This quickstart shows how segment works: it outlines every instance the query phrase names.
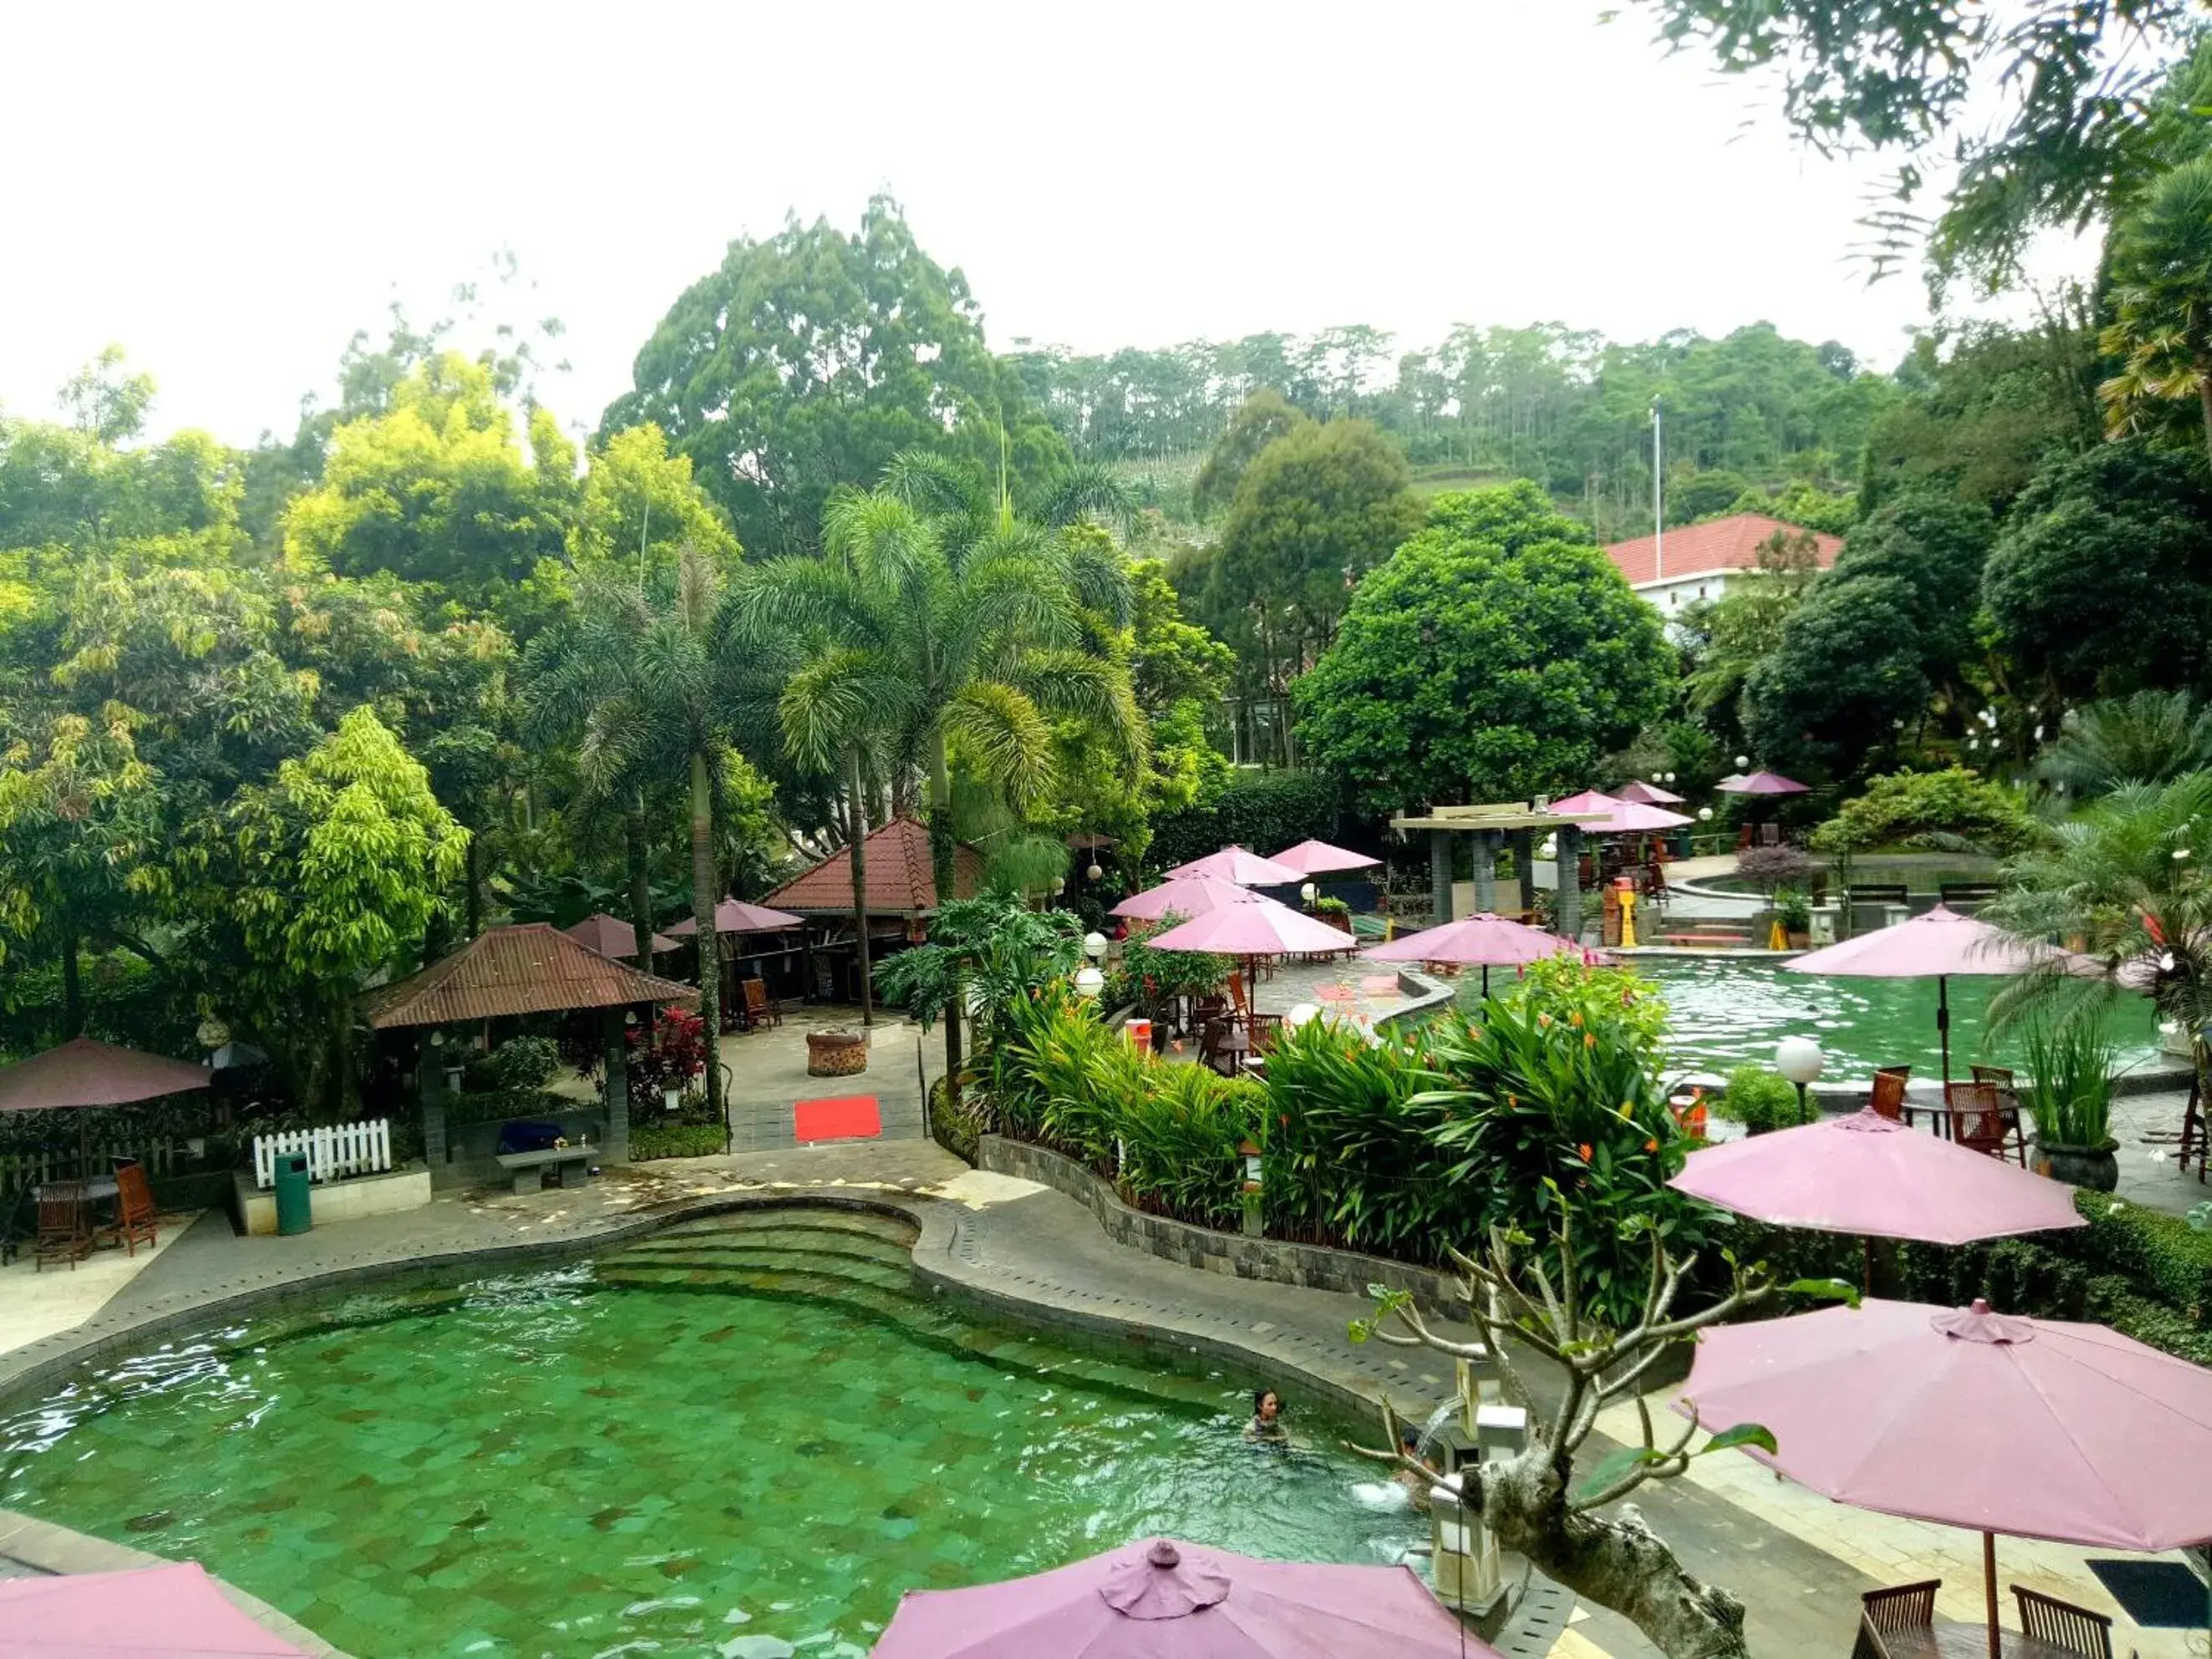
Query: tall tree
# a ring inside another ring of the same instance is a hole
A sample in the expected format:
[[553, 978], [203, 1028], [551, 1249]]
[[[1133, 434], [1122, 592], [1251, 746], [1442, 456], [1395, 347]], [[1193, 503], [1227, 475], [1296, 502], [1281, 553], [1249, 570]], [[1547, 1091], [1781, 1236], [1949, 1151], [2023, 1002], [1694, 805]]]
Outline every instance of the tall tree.
[[2100, 387], [2114, 436], [2141, 431], [2158, 406], [2179, 402], [2191, 408], [2201, 440], [2212, 454], [2212, 155], [2194, 159], [2158, 178], [2133, 211], [2118, 225], [2112, 240], [2112, 273], [2118, 314], [2102, 340], [2106, 355], [2124, 359], [2123, 369]]
[[877, 477], [896, 453], [920, 447], [995, 462], [1004, 430], [1018, 479], [1037, 487], [1067, 462], [1066, 447], [1048, 422], [1027, 406], [1018, 371], [986, 349], [980, 313], [958, 270], [945, 270], [921, 249], [896, 202], [880, 195], [870, 201], [856, 233], [791, 221], [772, 239], [733, 240], [719, 268], [685, 289], [636, 358], [634, 388], [605, 411], [602, 434], [653, 421], [729, 514], [747, 548], [769, 555], [814, 549], [827, 498], [838, 483]]

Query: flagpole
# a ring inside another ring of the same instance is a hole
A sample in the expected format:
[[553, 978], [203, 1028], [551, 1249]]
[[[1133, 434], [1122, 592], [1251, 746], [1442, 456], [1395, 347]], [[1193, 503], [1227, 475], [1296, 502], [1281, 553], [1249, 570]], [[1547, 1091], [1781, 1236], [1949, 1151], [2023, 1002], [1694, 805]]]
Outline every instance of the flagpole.
[[1659, 400], [1655, 397], [1651, 409], [1653, 453], [1653, 495], [1655, 532], [1655, 580], [1663, 580], [1663, 484], [1662, 409]]

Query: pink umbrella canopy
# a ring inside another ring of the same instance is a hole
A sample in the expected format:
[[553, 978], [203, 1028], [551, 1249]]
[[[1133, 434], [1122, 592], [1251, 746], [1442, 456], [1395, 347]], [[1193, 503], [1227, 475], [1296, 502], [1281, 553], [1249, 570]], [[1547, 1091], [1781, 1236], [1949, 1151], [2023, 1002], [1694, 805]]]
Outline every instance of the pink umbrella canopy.
[[206, 1067], [104, 1043], [81, 1036], [0, 1070], [0, 1111], [113, 1106], [209, 1087], [214, 1074]]
[[2087, 1225], [2073, 1200], [2073, 1188], [1868, 1111], [1704, 1148], [1667, 1184], [1725, 1209], [1774, 1225], [1954, 1245], [2025, 1233]]
[[1372, 947], [1362, 953], [1364, 957], [1385, 962], [1441, 963], [1481, 966], [1486, 994], [1491, 966], [1516, 966], [1560, 954], [1579, 952], [1582, 947], [1566, 939], [1488, 912], [1425, 929]]
[[1717, 783], [1715, 787], [1720, 792], [1753, 796], [1784, 796], [1809, 792], [1809, 787], [1777, 773], [1762, 769], [1747, 775], [1730, 777]]
[[1180, 923], [1146, 940], [1152, 948], [1249, 957], [1346, 950], [1349, 942], [1344, 932], [1263, 896], [1255, 896], [1251, 902], [1226, 905]]
[[0, 1659], [153, 1659], [153, 1656], [191, 1656], [193, 1659], [307, 1659], [306, 1650], [270, 1633], [232, 1604], [198, 1563], [176, 1563], [131, 1571], [0, 1580]]
[[[734, 899], [725, 899], [717, 904], [714, 914], [717, 934], [740, 934], [771, 932], [803, 926], [805, 919], [799, 915]], [[696, 935], [696, 919], [689, 917], [671, 926], [666, 933], [673, 939]]]
[[1188, 919], [1228, 905], [1258, 902], [1263, 896], [1218, 876], [1201, 876], [1171, 879], [1125, 899], [1110, 909], [1110, 915], [1132, 920], [1157, 921], [1170, 913]]
[[1944, 1082], [1948, 1083], [1948, 977], [1955, 975], [2009, 976], [2054, 967], [2093, 975], [2102, 971], [2094, 962], [2039, 942], [2023, 939], [1977, 918], [1962, 915], [1940, 904], [1921, 915], [1798, 957], [1783, 964], [1787, 972], [1828, 975], [1889, 978], [1936, 977], [1939, 987], [1937, 1018]]
[[[601, 955], [617, 959], [630, 959], [635, 956], [635, 930], [632, 923], [604, 913], [594, 913], [562, 931]], [[654, 952], [674, 948], [672, 939], [655, 932], [649, 936], [649, 949]]]
[[1774, 1435], [1777, 1451], [1749, 1454], [1806, 1487], [1851, 1506], [1983, 1532], [1992, 1654], [1997, 1622], [1992, 1534], [2152, 1553], [2212, 1539], [2212, 1373], [2098, 1326], [1996, 1316], [1980, 1301], [1966, 1311], [1870, 1298], [1860, 1305], [1703, 1331], [1690, 1376], [1675, 1406], [1707, 1425], [1760, 1424]]
[[1639, 781], [1632, 781], [1612, 793], [1617, 799], [1659, 805], [1671, 805], [1681, 804], [1685, 798], [1662, 787]]
[[1693, 821], [1689, 817], [1645, 803], [1609, 797], [1593, 791], [1551, 804], [1546, 810], [1554, 816], [1584, 816], [1594, 813], [1607, 814], [1603, 822], [1583, 823], [1579, 826], [1585, 834], [1602, 835], [1649, 833], [1680, 827]]
[[1245, 886], [1273, 886], [1299, 884], [1304, 873], [1252, 853], [1240, 846], [1232, 845], [1165, 872], [1169, 878], [1212, 875]]
[[1308, 877], [1336, 872], [1368, 868], [1380, 864], [1382, 860], [1310, 838], [1274, 854], [1270, 861]]
[[1470, 1634], [1404, 1566], [1330, 1565], [1267, 1561], [1164, 1539], [1140, 1541], [1062, 1568], [999, 1583], [952, 1590], [907, 1592], [873, 1650], [872, 1659], [1498, 1659], [1496, 1650]]

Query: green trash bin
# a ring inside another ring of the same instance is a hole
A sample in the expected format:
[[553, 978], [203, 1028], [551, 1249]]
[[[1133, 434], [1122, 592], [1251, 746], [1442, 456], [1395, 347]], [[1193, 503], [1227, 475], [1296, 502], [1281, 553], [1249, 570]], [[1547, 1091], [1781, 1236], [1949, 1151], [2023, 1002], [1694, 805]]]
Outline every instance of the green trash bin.
[[312, 1226], [308, 1159], [305, 1152], [280, 1153], [276, 1157], [274, 1179], [277, 1231], [280, 1236], [294, 1236], [307, 1232]]

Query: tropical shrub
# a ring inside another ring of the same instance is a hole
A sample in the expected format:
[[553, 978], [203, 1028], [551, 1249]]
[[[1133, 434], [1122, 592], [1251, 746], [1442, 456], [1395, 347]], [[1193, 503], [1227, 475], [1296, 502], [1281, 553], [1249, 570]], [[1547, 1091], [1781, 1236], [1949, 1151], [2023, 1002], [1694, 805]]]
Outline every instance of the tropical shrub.
[[1156, 1018], [1176, 997], [1218, 995], [1225, 986], [1232, 964], [1228, 957], [1206, 953], [1156, 950], [1147, 941], [1186, 919], [1171, 912], [1157, 922], [1134, 924], [1124, 943], [1120, 958], [1102, 994], [1102, 1003], [1108, 1008], [1137, 1007], [1146, 1017]]
[[2105, 1020], [2095, 1012], [2063, 1022], [2032, 1019], [2023, 1036], [2024, 1055], [2031, 1079], [2025, 1092], [2039, 1145], [2110, 1150], [2116, 1145], [2110, 1136], [2111, 1076], [2116, 1049]]
[[1154, 818], [1147, 861], [1166, 869], [1234, 843], [1267, 856], [1307, 839], [1332, 840], [1337, 836], [1340, 802], [1335, 781], [1322, 773], [1282, 771], [1238, 776], [1210, 803], [1160, 815]]
[[658, 1116], [664, 1109], [665, 1092], [671, 1089], [688, 1093], [691, 1084], [705, 1072], [708, 1051], [703, 1022], [698, 1015], [672, 1007], [659, 1011], [650, 1032], [642, 1027], [631, 1028], [627, 1034], [630, 1048], [627, 1072], [627, 1092], [632, 1109]]
[[468, 1079], [472, 1085], [495, 1091], [536, 1091], [548, 1083], [561, 1068], [562, 1061], [558, 1044], [551, 1038], [526, 1036], [511, 1038], [471, 1062], [468, 1068]]
[[1351, 908], [1345, 900], [1331, 896], [1322, 896], [1316, 899], [1312, 906], [1313, 914], [1318, 918], [1347, 932], [1352, 931]]
[[663, 1158], [714, 1156], [724, 1152], [728, 1144], [725, 1129], [716, 1124], [678, 1122], [664, 1126], [632, 1127], [628, 1144], [632, 1163]]
[[1735, 1067], [1727, 1077], [1724, 1099], [1717, 1108], [1721, 1114], [1744, 1125], [1748, 1133], [1756, 1134], [1796, 1125], [1802, 1121], [1799, 1100], [1795, 1087], [1778, 1073], [1752, 1063]]
[[2044, 840], [2044, 831], [2016, 792], [1957, 766], [1935, 772], [1900, 772], [1872, 778], [1864, 791], [1814, 830], [1811, 843], [1818, 850], [1842, 856], [1888, 846], [1969, 851], [1996, 856], [2012, 855]]
[[1261, 1135], [1267, 1090], [1256, 1079], [1224, 1079], [1202, 1066], [1167, 1064], [1139, 1055], [1139, 1085], [1124, 1102], [1118, 1120], [1119, 1188], [1129, 1200], [1185, 1219], [1217, 1226], [1233, 1223], [1240, 1213], [1243, 1165], [1239, 1147]]

